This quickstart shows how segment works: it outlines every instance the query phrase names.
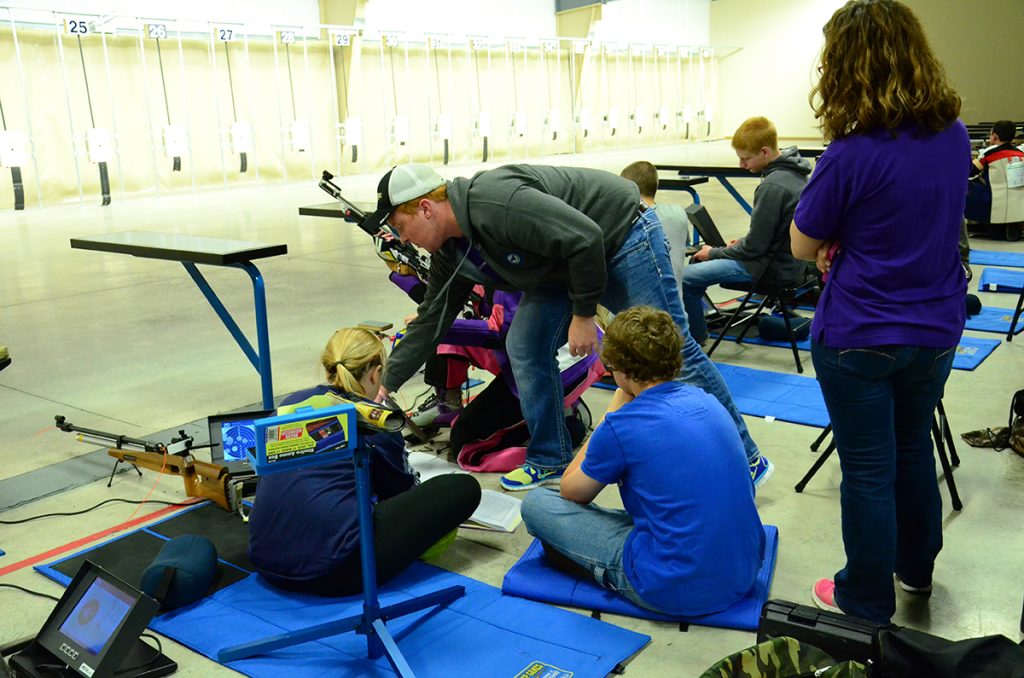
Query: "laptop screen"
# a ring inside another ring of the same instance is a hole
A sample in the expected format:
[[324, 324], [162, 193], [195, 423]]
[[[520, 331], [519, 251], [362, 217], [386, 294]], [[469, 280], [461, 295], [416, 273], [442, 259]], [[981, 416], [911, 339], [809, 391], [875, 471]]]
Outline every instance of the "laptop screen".
[[707, 210], [703, 205], [697, 204], [691, 204], [685, 208], [688, 219], [693, 227], [696, 228], [702, 239], [709, 245], [713, 247], [725, 247], [726, 243]]
[[247, 451], [255, 449], [256, 439], [254, 420], [274, 415], [275, 409], [222, 414], [208, 417], [208, 422], [212, 462], [228, 465], [229, 469], [247, 467], [246, 456]]

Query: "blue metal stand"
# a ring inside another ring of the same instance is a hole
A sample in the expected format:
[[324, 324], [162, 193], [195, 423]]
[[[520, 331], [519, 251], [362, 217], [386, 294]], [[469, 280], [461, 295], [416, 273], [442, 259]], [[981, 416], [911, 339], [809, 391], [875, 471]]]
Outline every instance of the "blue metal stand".
[[273, 409], [273, 394], [265, 288], [261, 274], [255, 265], [250, 262], [239, 262], [228, 265], [244, 270], [250, 277], [253, 284], [255, 307], [255, 318], [258, 350], [254, 350], [251, 344], [194, 262], [184, 260], [182, 264], [193, 280], [260, 376], [263, 409]]
[[715, 176], [722, 185], [745, 211], [749, 216], [752, 212], [752, 208], [750, 205], [729, 182], [727, 178], [723, 176]]
[[385, 655], [396, 674], [404, 678], [415, 676], [387, 627], [386, 622], [429, 607], [445, 605], [465, 595], [465, 586], [451, 586], [423, 596], [382, 608], [379, 603], [376, 575], [372, 511], [372, 491], [370, 481], [368, 454], [360, 444], [353, 451], [353, 460], [356, 470], [356, 482], [363, 589], [363, 610], [361, 614], [333, 621], [224, 649], [218, 653], [218, 661], [225, 663], [242, 659], [326, 637], [353, 631], [367, 636], [367, 652], [370, 660]]

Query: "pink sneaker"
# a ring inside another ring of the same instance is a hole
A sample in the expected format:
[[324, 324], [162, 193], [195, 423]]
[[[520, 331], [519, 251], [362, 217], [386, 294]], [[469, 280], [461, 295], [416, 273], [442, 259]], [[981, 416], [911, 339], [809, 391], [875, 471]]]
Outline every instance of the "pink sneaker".
[[816, 606], [824, 610], [842, 614], [843, 612], [836, 603], [834, 595], [835, 591], [835, 584], [833, 580], [824, 578], [818, 580], [813, 586], [811, 591], [813, 600]]

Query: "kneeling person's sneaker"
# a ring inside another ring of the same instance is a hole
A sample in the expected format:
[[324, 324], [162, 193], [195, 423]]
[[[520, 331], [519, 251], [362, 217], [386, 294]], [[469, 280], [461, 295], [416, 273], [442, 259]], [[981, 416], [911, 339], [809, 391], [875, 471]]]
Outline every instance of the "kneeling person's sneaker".
[[774, 472], [775, 468], [773, 464], [763, 455], [760, 454], [756, 462], [750, 463], [750, 472], [752, 481], [755, 489], [760, 488], [771, 476]]
[[544, 470], [527, 463], [501, 477], [499, 482], [505, 490], [516, 491], [531, 489], [545, 485], [559, 484], [565, 469]]

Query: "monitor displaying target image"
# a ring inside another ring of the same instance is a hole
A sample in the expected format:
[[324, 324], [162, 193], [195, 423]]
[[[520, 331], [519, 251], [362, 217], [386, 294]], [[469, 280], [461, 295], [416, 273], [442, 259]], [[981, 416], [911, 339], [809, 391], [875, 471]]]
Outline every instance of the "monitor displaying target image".
[[211, 445], [211, 462], [225, 465], [233, 476], [243, 475], [252, 473], [246, 454], [255, 448], [255, 435], [254, 420], [274, 415], [275, 410], [255, 410], [214, 415], [207, 418]]

